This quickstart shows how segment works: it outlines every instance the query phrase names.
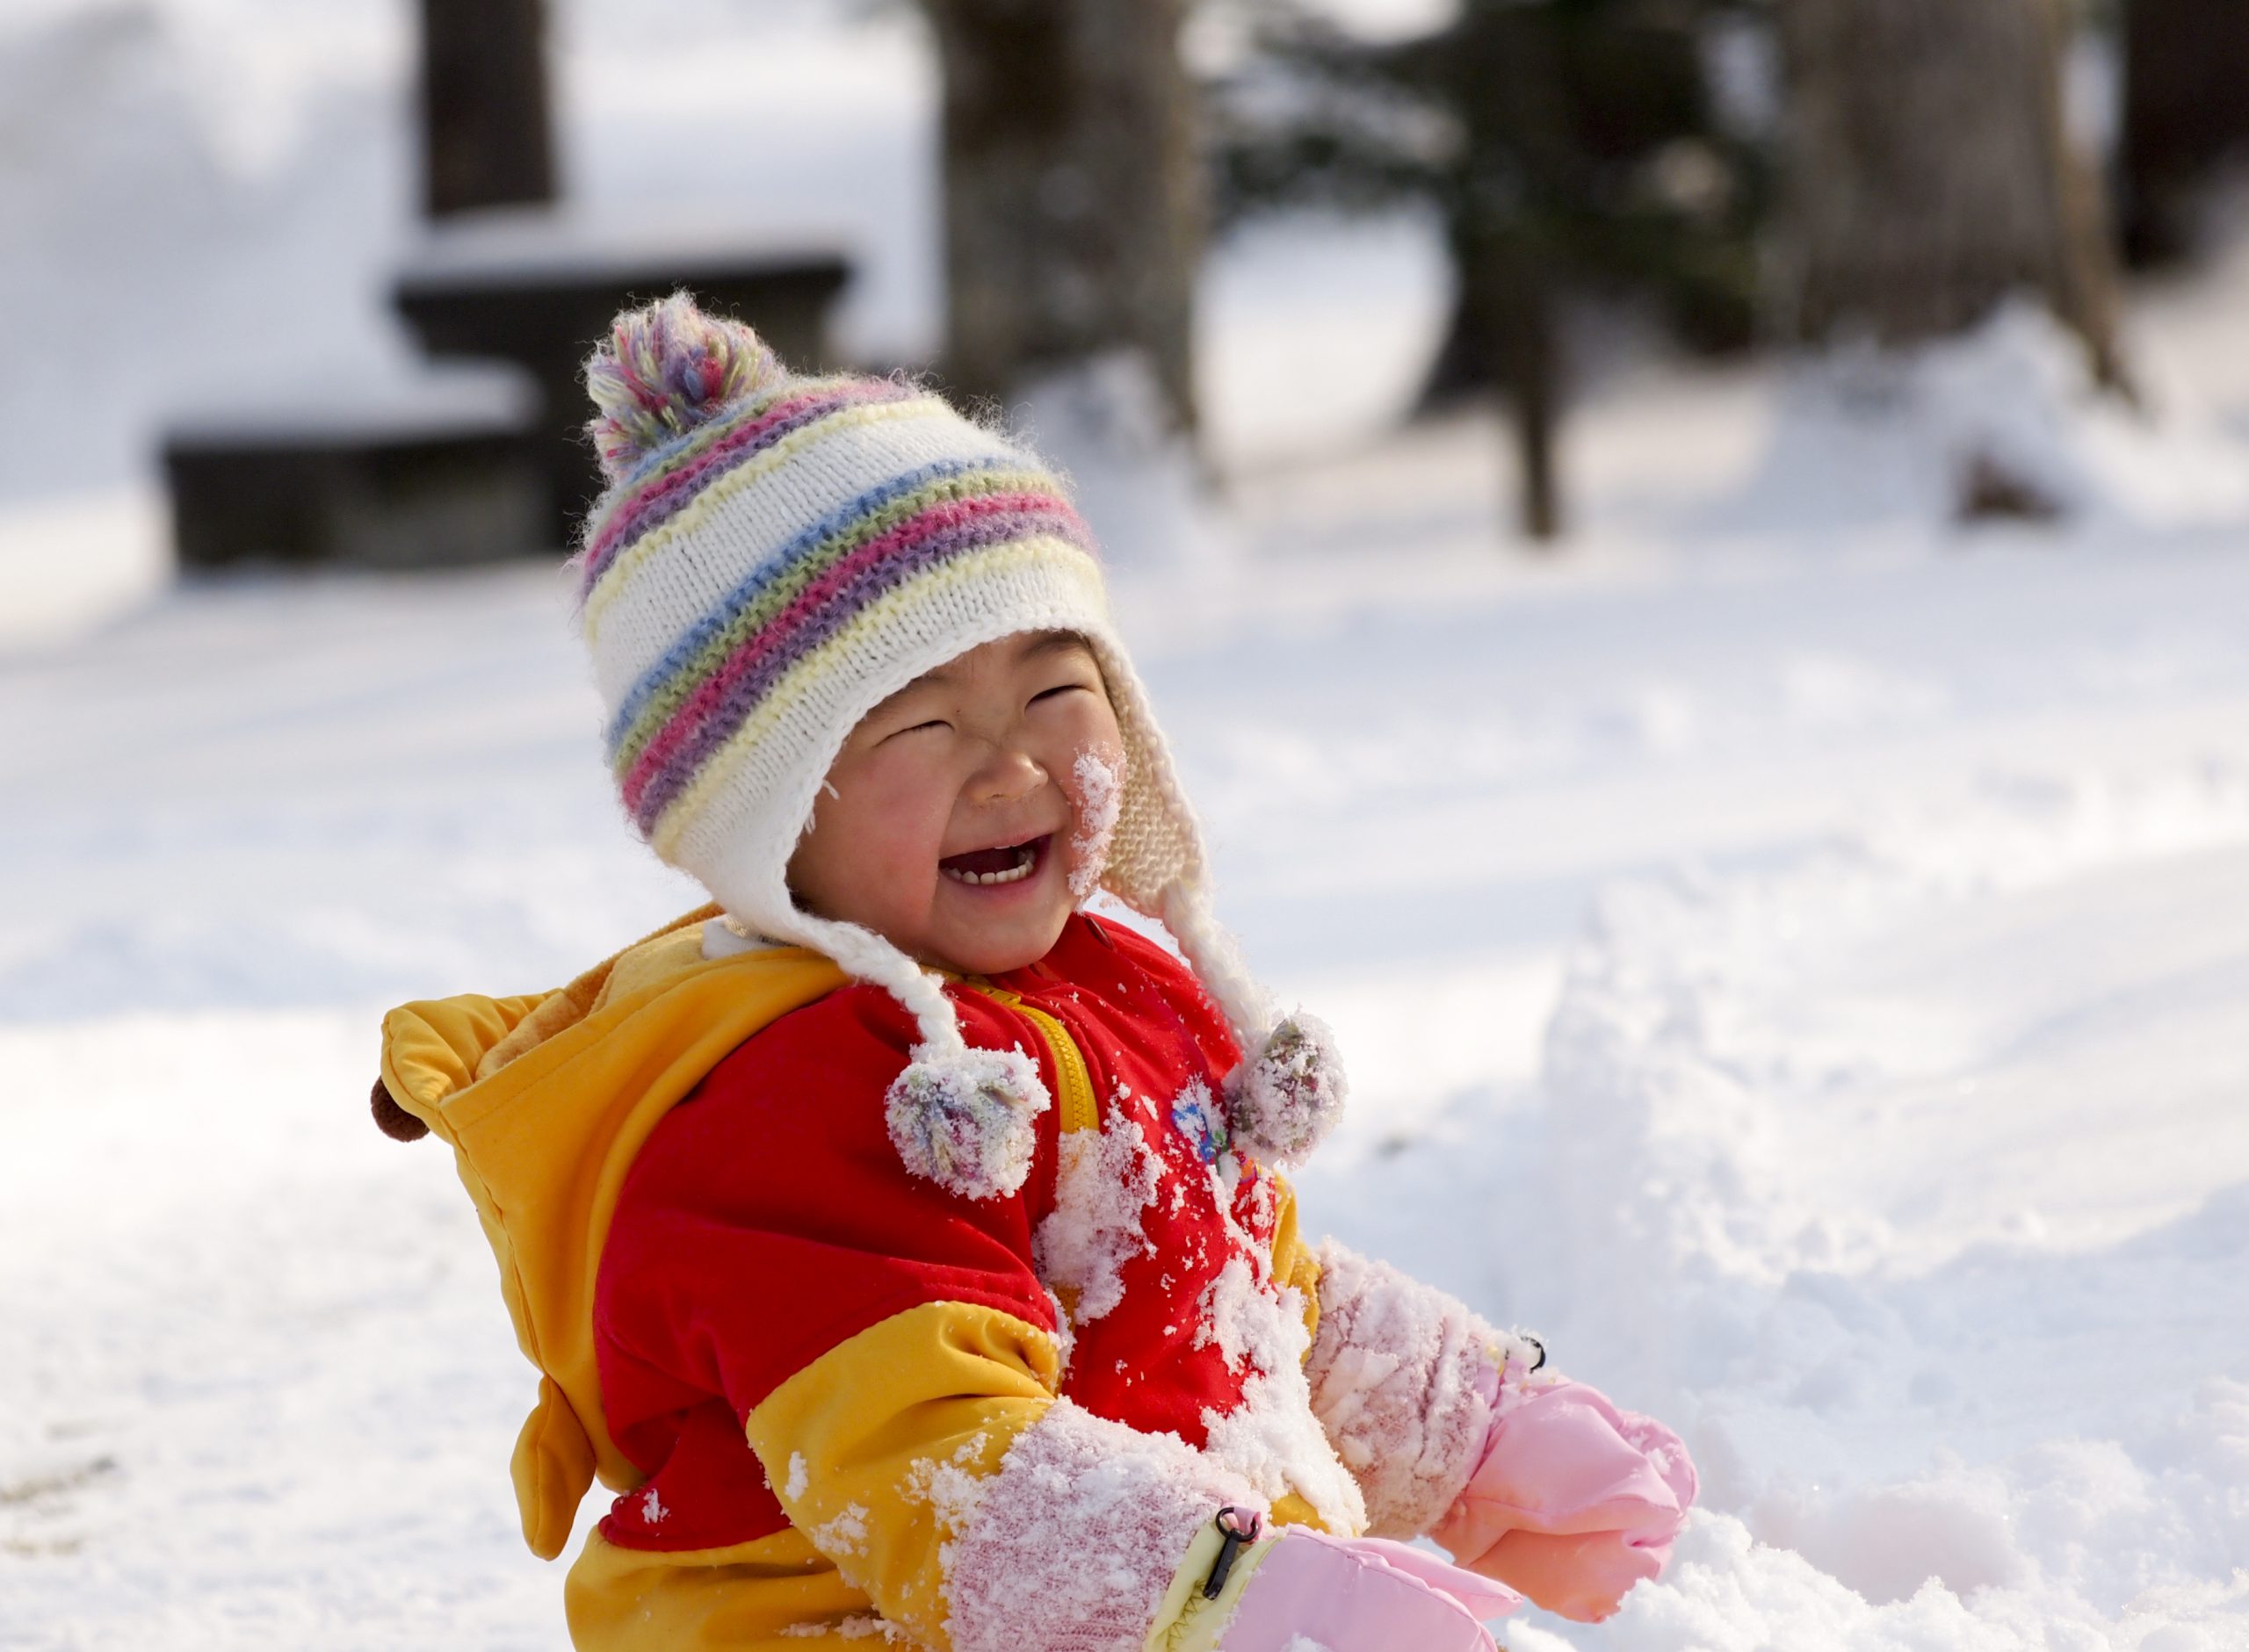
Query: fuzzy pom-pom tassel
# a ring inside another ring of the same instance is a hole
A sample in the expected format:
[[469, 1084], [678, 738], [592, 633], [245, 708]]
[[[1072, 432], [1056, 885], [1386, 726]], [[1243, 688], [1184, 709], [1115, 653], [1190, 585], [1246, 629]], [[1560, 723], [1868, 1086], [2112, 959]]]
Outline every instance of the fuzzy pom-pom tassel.
[[1226, 1082], [1226, 1107], [1232, 1140], [1254, 1156], [1286, 1167], [1300, 1165], [1327, 1136], [1340, 1118], [1347, 1093], [1347, 1082], [1331, 1032], [1323, 1022], [1300, 1011], [1279, 1021], [1257, 1049], [1235, 1068]]
[[680, 436], [742, 399], [777, 386], [786, 377], [786, 369], [752, 329], [738, 321], [705, 314], [683, 289], [661, 300], [621, 314], [585, 367], [586, 386], [598, 411], [587, 426], [610, 480], [622, 480], [656, 448]]
[[940, 1054], [923, 1045], [886, 1092], [886, 1118], [891, 1138], [908, 1170], [968, 1199], [983, 1200], [1011, 1195], [1023, 1186], [1030, 1168], [1037, 1143], [1037, 1119], [1052, 1103], [1032, 1061], [1020, 1051], [971, 1049]]

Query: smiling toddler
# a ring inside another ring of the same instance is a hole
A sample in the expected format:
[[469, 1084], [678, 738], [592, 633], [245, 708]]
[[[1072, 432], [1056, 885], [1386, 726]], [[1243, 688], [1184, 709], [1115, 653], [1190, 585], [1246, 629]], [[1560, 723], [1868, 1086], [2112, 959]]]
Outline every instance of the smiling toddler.
[[[1285, 1171], [1313, 1151], [1344, 1100], [1341, 1066], [1317, 1021], [1275, 1014], [1211, 917], [1200, 834], [1108, 610], [1090, 537], [1058, 480], [1023, 449], [901, 379], [791, 376], [748, 328], [702, 314], [683, 294], [621, 317], [587, 370], [610, 489], [590, 516], [575, 569], [613, 771], [627, 812], [658, 855], [698, 878], [714, 901], [553, 993], [412, 1004], [387, 1017], [377, 1112], [394, 1134], [446, 1139], [486, 1225], [522, 1345], [541, 1376], [513, 1465], [527, 1540], [552, 1558], [597, 1475], [618, 1494], [586, 1539], [566, 1589], [572, 1636], [581, 1648], [778, 1648], [868, 1637], [962, 1652], [1476, 1652], [1519, 1597], [1592, 1619], [1662, 1564], [1695, 1479], [1674, 1436], [1544, 1369], [1544, 1350], [1377, 1262], [1302, 1241]], [[1459, 1563], [1396, 1540], [1429, 1534]]]

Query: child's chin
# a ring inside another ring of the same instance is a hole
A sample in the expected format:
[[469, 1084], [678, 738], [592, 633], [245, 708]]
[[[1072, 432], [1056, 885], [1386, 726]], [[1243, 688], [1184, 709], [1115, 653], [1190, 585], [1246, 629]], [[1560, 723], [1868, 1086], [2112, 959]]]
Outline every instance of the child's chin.
[[1052, 911], [1010, 914], [1003, 920], [949, 927], [949, 932], [938, 937], [939, 949], [960, 973], [994, 977], [1034, 963], [1045, 956], [1058, 940], [1069, 915], [1069, 906], [1061, 904]]

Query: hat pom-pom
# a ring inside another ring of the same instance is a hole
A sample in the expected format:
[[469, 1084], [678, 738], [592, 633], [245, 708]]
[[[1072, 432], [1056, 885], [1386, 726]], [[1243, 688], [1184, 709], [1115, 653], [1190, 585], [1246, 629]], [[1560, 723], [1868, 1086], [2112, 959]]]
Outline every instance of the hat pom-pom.
[[1233, 1141], [1256, 1157], [1287, 1167], [1301, 1164], [1327, 1136], [1340, 1118], [1347, 1093], [1347, 1079], [1329, 1028], [1318, 1020], [1299, 1011], [1281, 1020], [1266, 1036], [1260, 1049], [1245, 1058], [1229, 1076], [1225, 1085], [1227, 1121]]
[[890, 1137], [908, 1170], [966, 1198], [982, 1200], [1012, 1195], [1029, 1175], [1037, 1143], [1036, 1120], [1052, 1102], [1031, 1060], [1020, 1051], [969, 1049], [936, 1054], [926, 1044], [887, 1089], [886, 1115]]
[[621, 480], [658, 447], [690, 431], [733, 404], [781, 382], [787, 370], [752, 329], [738, 321], [706, 314], [683, 289], [663, 299], [621, 314], [585, 367], [586, 384], [598, 413], [586, 426], [611, 481]]

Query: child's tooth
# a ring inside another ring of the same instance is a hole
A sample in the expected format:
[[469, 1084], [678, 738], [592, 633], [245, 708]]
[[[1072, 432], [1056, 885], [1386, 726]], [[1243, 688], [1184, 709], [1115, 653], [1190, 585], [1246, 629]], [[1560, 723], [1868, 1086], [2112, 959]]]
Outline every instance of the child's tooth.
[[951, 867], [940, 867], [944, 875], [958, 882], [977, 886], [1011, 884], [1029, 876], [1037, 864], [1037, 851], [1025, 847], [1018, 852], [1017, 864], [1003, 871], [983, 873]]

